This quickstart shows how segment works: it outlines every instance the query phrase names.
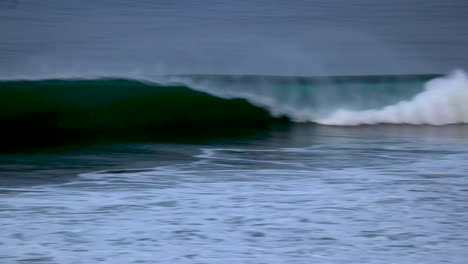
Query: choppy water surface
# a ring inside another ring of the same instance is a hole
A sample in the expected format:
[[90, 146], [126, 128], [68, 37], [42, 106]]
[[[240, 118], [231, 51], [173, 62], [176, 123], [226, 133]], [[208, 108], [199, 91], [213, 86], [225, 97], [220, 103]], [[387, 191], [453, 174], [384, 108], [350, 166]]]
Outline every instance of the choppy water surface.
[[[381, 126], [354, 128], [343, 128], [297, 125], [290, 129], [277, 131], [250, 139], [197, 145], [187, 144], [113, 146], [59, 154], [2, 156], [0, 166], [3, 177], [0, 193], [0, 258], [3, 263], [90, 263], [100, 261], [107, 263], [421, 263], [464, 263], [468, 257], [468, 186], [466, 179], [468, 168], [468, 126], [432, 127]], [[9, 169], [14, 162], [23, 171]]]

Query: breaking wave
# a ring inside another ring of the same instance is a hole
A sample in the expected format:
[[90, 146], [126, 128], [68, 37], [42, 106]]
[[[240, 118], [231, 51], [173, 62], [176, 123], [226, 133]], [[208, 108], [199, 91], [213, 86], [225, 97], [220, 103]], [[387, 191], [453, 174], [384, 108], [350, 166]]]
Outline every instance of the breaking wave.
[[315, 123], [323, 125], [347, 126], [382, 124], [440, 125], [468, 123], [468, 77], [463, 71], [456, 71], [446, 76], [432, 75], [329, 77], [230, 76], [226, 75], [201, 75], [147, 76], [135, 78], [54, 79], [34, 80], [10, 80], [0, 81], [0, 122], [2, 126], [0, 133], [0, 150], [8, 152], [16, 149], [99, 141], [141, 141], [184, 140], [192, 138], [239, 135], [269, 128], [276, 124], [284, 124], [290, 121]]
[[448, 75], [449, 76], [437, 78], [426, 83], [424, 90], [408, 100], [404, 100], [397, 103], [380, 108], [360, 111], [355, 111], [344, 109], [338, 109], [330, 115], [313, 121], [326, 125], [352, 126], [356, 125], [387, 124], [435, 125], [463, 124], [468, 122], [468, 79], [466, 74], [460, 70]]

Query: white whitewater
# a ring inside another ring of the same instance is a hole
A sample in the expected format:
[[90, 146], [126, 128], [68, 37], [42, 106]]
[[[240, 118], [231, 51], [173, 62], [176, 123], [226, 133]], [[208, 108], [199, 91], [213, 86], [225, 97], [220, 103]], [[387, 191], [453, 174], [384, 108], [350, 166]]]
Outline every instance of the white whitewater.
[[465, 72], [458, 70], [445, 77], [437, 78], [426, 83], [425, 90], [408, 101], [403, 101], [396, 104], [384, 107], [380, 109], [375, 109], [360, 111], [353, 111], [345, 109], [340, 109], [328, 116], [324, 118], [316, 120], [310, 120], [325, 125], [350, 126], [372, 124], [401, 124], [424, 125], [443, 125], [468, 123], [468, 78]]
[[[365, 109], [366, 100], [378, 100], [378, 98], [366, 98], [364, 93], [355, 98], [349, 98], [349, 104], [338, 105], [334, 101], [328, 101], [319, 94], [310, 93], [302, 94], [296, 89], [272, 89], [271, 83], [263, 83], [259, 82], [254, 85], [242, 85], [238, 83], [226, 84], [221, 85], [207, 81], [195, 82], [186, 79], [180, 81], [200, 90], [218, 96], [226, 98], [243, 98], [256, 105], [268, 109], [272, 115], [277, 116], [285, 115], [297, 122], [312, 122], [324, 125], [347, 126], [382, 124], [440, 125], [459, 124], [468, 123], [468, 76], [463, 70], [457, 70], [448, 75], [428, 81], [424, 86], [423, 91], [413, 97], [394, 104], [372, 109]], [[351, 105], [362, 108], [356, 111]], [[362, 102], [351, 102], [358, 99]]]

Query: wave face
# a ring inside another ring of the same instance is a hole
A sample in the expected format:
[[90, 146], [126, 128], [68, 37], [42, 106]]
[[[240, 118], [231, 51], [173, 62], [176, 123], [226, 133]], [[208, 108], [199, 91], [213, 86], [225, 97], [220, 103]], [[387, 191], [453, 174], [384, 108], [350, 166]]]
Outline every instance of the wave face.
[[261, 129], [265, 129], [279, 120], [270, 116], [266, 110], [252, 105], [242, 99], [223, 99], [180, 85], [162, 85], [126, 79], [99, 79], [95, 80], [50, 80], [28, 81], [0, 81], [0, 123], [2, 127], [0, 131], [0, 152], [10, 152], [23, 149], [32, 149], [77, 144], [93, 141], [135, 141], [180, 140], [218, 136], [235, 136]]
[[[330, 117], [334, 116], [337, 111], [353, 111], [357, 112], [381, 108], [388, 105], [392, 105], [411, 98], [424, 91], [426, 82], [438, 77], [440, 75], [405, 75], [401, 76], [361, 76], [327, 77], [310, 78], [302, 77], [229, 76], [176, 76], [169, 81], [184, 83], [199, 90], [224, 98], [243, 98], [255, 105], [268, 109], [273, 116], [286, 116], [296, 122], [310, 122], [322, 124], [327, 124]], [[340, 125], [338, 122], [328, 122], [336, 125]], [[350, 125], [343, 122], [343, 125]]]
[[464, 72], [457, 71], [447, 76], [433, 75], [327, 77], [310, 78], [306, 77], [246, 76], [211, 75], [146, 76], [132, 79], [113, 78], [101, 79], [60, 79], [0, 81], [0, 121], [2, 125], [0, 149], [9, 150], [21, 147], [58, 145], [86, 141], [131, 141], [184, 140], [188, 138], [237, 135], [268, 128], [278, 123], [283, 124], [289, 120], [296, 122], [310, 122], [324, 125], [347, 126], [379, 124], [439, 125], [468, 123], [468, 78]]
[[297, 122], [311, 122], [324, 125], [347, 126], [382, 124], [441, 125], [468, 123], [468, 76], [462, 71], [455, 71], [447, 76], [429, 75], [344, 77], [320, 78], [263, 78], [245, 77], [236, 79], [222, 78], [215, 79], [195, 78], [183, 81], [201, 90], [226, 98], [244, 98], [256, 105], [266, 108], [275, 116], [285, 115]]

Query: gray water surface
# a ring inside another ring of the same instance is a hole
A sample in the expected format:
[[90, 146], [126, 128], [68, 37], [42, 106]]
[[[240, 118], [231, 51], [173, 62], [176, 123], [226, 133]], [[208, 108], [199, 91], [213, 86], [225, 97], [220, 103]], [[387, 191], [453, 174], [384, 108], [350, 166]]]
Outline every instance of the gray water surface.
[[131, 76], [145, 74], [202, 73], [292, 75], [350, 75], [434, 73], [446, 73], [457, 68], [468, 69], [468, 36], [466, 32], [468, 5], [466, 0], [416, 0], [412, 1], [398, 0], [375, 1], [367, 0], [294, 0], [286, 1], [272, 0], [226, 1], [204, 0], [200, 1], [182, 0], [135, 1], [117, 0], [96, 1], [92, 0], [75, 1], [71, 0], [1, 0], [0, 5], [0, 79], [22, 78], [88, 76]]

